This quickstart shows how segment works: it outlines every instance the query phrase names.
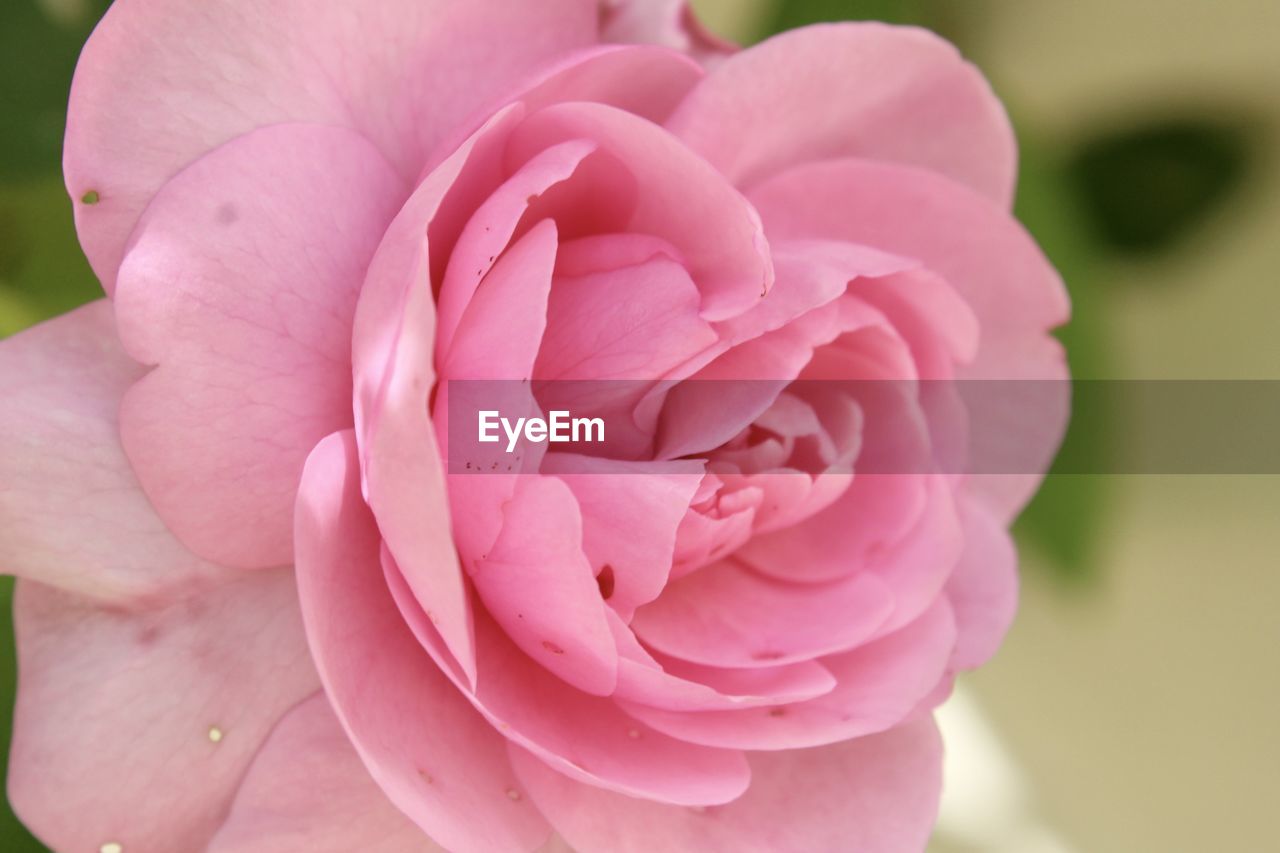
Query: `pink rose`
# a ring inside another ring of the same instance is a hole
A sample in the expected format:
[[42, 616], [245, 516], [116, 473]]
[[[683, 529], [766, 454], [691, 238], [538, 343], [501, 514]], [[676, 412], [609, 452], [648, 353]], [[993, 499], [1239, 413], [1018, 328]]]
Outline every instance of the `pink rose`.
[[[1066, 377], [1062, 353], [1047, 331], [1067, 317], [1058, 277], [1010, 214], [1016, 149], [1006, 117], [981, 76], [948, 45], [923, 31], [869, 24], [808, 27], [735, 54], [698, 30], [681, 2], [386, 0], [379, 2], [117, 0], [85, 48], [72, 92], [64, 166], [82, 243], [109, 297], [0, 344], [0, 565], [20, 577], [16, 606], [21, 676], [8, 790], [29, 827], [57, 850], [534, 850], [547, 843], [583, 850], [911, 851], [923, 848], [938, 806], [941, 753], [931, 714], [956, 675], [992, 655], [1015, 608], [1015, 556], [1005, 527], [1036, 485], [1036, 475], [971, 477], [943, 470], [858, 474], [866, 454], [929, 438], [934, 421], [908, 396], [902, 410], [822, 381]], [[483, 472], [448, 417], [470, 380], [493, 380], [521, 416], [575, 382], [600, 384], [586, 404], [612, 431], [596, 453], [544, 444], [511, 458], [496, 444]]]

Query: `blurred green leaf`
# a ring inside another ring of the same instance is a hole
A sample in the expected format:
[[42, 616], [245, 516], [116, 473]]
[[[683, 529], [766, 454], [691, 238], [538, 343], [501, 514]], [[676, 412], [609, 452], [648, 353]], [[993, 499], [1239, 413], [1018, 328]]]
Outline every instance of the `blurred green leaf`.
[[110, 3], [106, 0], [3, 0], [0, 4], [0, 119], [5, 123], [0, 138], [0, 181], [58, 173], [67, 102], [73, 71], [81, 48], [93, 26]]
[[849, 20], [869, 20], [923, 26], [955, 40], [960, 26], [963, 22], [955, 3], [942, 0], [800, 0], [775, 3], [775, 12], [768, 21], [766, 34], [772, 34], [799, 27], [821, 22]]
[[[1113, 378], [1106, 368], [1111, 356], [1105, 308], [1096, 269], [1100, 253], [1097, 244], [1090, 239], [1086, 219], [1070, 192], [1069, 175], [1052, 153], [1041, 146], [1032, 133], [1020, 132], [1021, 152], [1020, 180], [1015, 212], [1062, 275], [1072, 299], [1072, 321], [1056, 333], [1066, 349], [1073, 379]], [[1050, 566], [1061, 580], [1077, 582], [1094, 578], [1093, 561], [1110, 483], [1109, 475], [1069, 473], [1063, 471], [1103, 471], [1108, 450], [1105, 406], [1094, 405], [1073, 414], [1062, 449], [1049, 476], [1015, 525], [1015, 534], [1050, 557]]]
[[[0, 576], [0, 697], [4, 697], [0, 704], [0, 769], [7, 773], [7, 766], [12, 727], [13, 703], [16, 693], [16, 659], [13, 641], [12, 606], [13, 578]], [[47, 849], [26, 830], [9, 808], [6, 798], [0, 812], [0, 848], [7, 853], [44, 853]]]
[[32, 322], [62, 313], [101, 296], [102, 292], [79, 246], [72, 217], [72, 207], [60, 180], [56, 176], [18, 187], [0, 187], [0, 334], [13, 332]]
[[1168, 249], [1186, 236], [1241, 185], [1250, 165], [1250, 146], [1245, 126], [1205, 115], [1163, 119], [1103, 132], [1079, 147], [1068, 164], [1069, 177], [1098, 236], [1113, 249], [1134, 254], [1151, 253]]

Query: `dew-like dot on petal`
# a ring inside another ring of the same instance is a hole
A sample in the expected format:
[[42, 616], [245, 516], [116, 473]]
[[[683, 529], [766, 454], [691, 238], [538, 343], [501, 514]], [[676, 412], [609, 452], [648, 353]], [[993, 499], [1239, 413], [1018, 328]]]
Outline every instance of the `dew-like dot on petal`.
[[639, 739], [641, 735], [640, 730], [633, 728], [628, 730], [627, 734], [630, 739]]
[[99, 853], [123, 853], [123, 846], [117, 842], [108, 842], [101, 845], [99, 849]]
[[521, 793], [516, 788], [508, 788], [506, 791], [507, 796], [511, 801], [516, 802], [520, 801], [522, 797]]
[[207, 736], [209, 741], [215, 744], [221, 742], [224, 736], [224, 733], [222, 729], [216, 726], [212, 726], [208, 729]]

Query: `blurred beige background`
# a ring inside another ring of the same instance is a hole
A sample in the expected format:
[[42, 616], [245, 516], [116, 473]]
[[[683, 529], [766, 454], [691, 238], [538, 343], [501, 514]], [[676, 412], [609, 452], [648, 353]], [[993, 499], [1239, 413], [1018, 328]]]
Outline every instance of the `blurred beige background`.
[[[1037, 554], [1025, 554], [1023, 609], [1005, 647], [991, 666], [967, 678], [963, 689], [998, 742], [986, 744], [965, 706], [949, 716], [947, 732], [957, 758], [936, 850], [993, 853], [1237, 853], [1280, 849], [1275, 822], [1280, 785], [1280, 477], [1116, 477], [1093, 586], [1067, 590], [1036, 569]], [[956, 0], [975, 59], [1039, 134], [1068, 134], [1175, 97], [1210, 106], [1244, 104], [1267, 125], [1265, 139], [1280, 140], [1280, 2], [1270, 0], [1079, 0]], [[1280, 378], [1280, 157], [1263, 156], [1242, 196], [1174, 253], [1153, 262], [1115, 262], [1098, 271], [1117, 348], [1119, 378]], [[694, 0], [715, 30], [739, 36], [754, 33], [761, 2]], [[1014, 767], [1002, 767], [1001, 744]], [[1030, 813], [1014, 818], [1005, 813], [1015, 807]]]

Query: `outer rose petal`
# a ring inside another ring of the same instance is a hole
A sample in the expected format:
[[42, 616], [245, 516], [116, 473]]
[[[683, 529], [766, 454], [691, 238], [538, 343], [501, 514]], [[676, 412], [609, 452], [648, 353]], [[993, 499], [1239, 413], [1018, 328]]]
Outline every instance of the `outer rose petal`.
[[815, 160], [855, 156], [916, 165], [935, 170], [975, 189], [1004, 207], [1011, 203], [1016, 171], [1016, 144], [1005, 112], [979, 71], [964, 61], [952, 45], [924, 30], [869, 23], [808, 26], [779, 35], [736, 55], [715, 68], [691, 93], [668, 121], [669, 128], [741, 186], [750, 186], [789, 167]]
[[771, 750], [814, 747], [887, 730], [905, 720], [942, 682], [956, 643], [956, 627], [950, 608], [944, 600], [904, 629], [846, 653], [821, 659], [821, 664], [837, 679], [834, 688], [820, 696], [793, 703], [775, 703], [780, 706], [681, 714], [627, 703], [626, 710], [658, 730], [689, 741], [714, 746], [755, 750]]
[[[1035, 443], [1053, 448], [1065, 429], [1068, 373], [1061, 345], [1047, 333], [1068, 319], [1069, 305], [1061, 280], [1030, 236], [999, 206], [948, 179], [919, 169], [861, 160], [831, 160], [789, 170], [754, 188], [749, 196], [761, 214], [771, 239], [827, 238], [848, 240], [919, 260], [954, 286], [969, 304], [978, 320], [981, 335], [976, 360], [957, 371], [960, 379], [1047, 380], [1046, 394], [1060, 399], [1046, 400], [1031, 429]], [[977, 475], [973, 488], [1001, 521], [1013, 517], [1037, 487], [1039, 475]]]
[[551, 834], [538, 812], [521, 796], [505, 754], [504, 739], [474, 709], [415, 640], [396, 608], [384, 582], [379, 553], [380, 541], [373, 517], [361, 498], [354, 436], [348, 431], [325, 438], [309, 457], [299, 494], [297, 519], [298, 585], [312, 651], [336, 713], [370, 773], [389, 798], [432, 837], [449, 849], [498, 851], [535, 848]]
[[679, 808], [638, 800], [579, 784], [551, 770], [515, 747], [512, 762], [535, 802], [569, 844], [581, 853], [645, 853], [656, 850], [687, 851], [743, 851], [749, 853], [825, 853], [830, 850], [862, 853], [906, 853], [923, 849], [935, 820], [941, 785], [941, 744], [931, 719], [923, 718], [885, 733], [821, 748], [751, 755], [752, 785], [742, 797], [726, 805], [704, 809]]
[[225, 566], [256, 567], [287, 564], [292, 560], [292, 506], [305, 454], [325, 435], [351, 425], [350, 340], [357, 293], [366, 267], [403, 194], [401, 183], [375, 148], [351, 130], [307, 125], [280, 125], [245, 135], [201, 159], [165, 186], [142, 217], [137, 237], [121, 270], [115, 299], [122, 341], [137, 359], [160, 366], [127, 394], [120, 417], [123, 442], [141, 482], [170, 528], [194, 551]]
[[104, 299], [0, 342], [0, 538], [0, 570], [101, 599], [128, 602], [166, 598], [231, 574], [196, 558], [172, 537], [142, 492], [120, 445], [117, 424], [120, 397], [145, 371], [120, 349], [109, 303]]
[[250, 766], [225, 822], [209, 846], [210, 853], [276, 853], [280, 851], [307, 851], [311, 853], [444, 853], [440, 848], [388, 800], [366, 771], [324, 694], [319, 692], [290, 711], [275, 728]]
[[202, 850], [223, 818], [240, 779], [272, 727], [287, 710], [319, 687], [302, 632], [292, 572], [283, 569], [252, 574], [159, 610], [133, 614], [98, 608], [79, 598], [25, 581], [18, 585], [15, 616], [20, 676], [9, 777], [9, 798], [25, 824], [57, 850], [95, 850], [114, 841], [126, 850]]
[[541, 0], [535, 3], [511, 3], [506, 0], [386, 0], [382, 2], [278, 0], [265, 15], [254, 0], [122, 0], [113, 4], [84, 49], [72, 88], [64, 162], [68, 189], [75, 200], [94, 190], [100, 201], [76, 207], [82, 247], [110, 293], [128, 238], [143, 209], [165, 181], [209, 150], [254, 128], [290, 121], [309, 121], [358, 129], [383, 151], [405, 179], [415, 179], [425, 164], [426, 155], [474, 110], [493, 100], [536, 66], [568, 50], [596, 42], [596, 0]]
[[946, 586], [946, 594], [954, 610], [958, 631], [958, 639], [952, 662], [955, 669], [970, 669], [978, 667], [994, 655], [1014, 618], [1018, 596], [1017, 553], [1008, 531], [983, 507], [975, 501], [961, 501], [960, 519], [965, 531], [965, 549], [955, 570]]

